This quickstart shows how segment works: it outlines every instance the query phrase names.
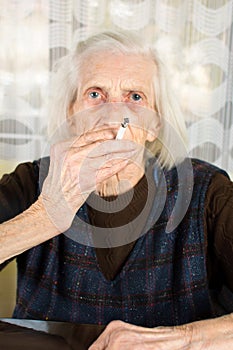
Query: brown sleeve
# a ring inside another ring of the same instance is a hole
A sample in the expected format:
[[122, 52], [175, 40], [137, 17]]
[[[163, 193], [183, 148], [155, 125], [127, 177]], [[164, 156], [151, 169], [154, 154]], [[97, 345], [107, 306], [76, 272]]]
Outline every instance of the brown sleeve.
[[28, 208], [31, 204], [35, 202], [37, 198], [38, 180], [38, 167], [34, 161], [34, 163], [26, 162], [28, 163], [23, 163], [17, 166], [14, 172], [7, 174], [3, 175], [0, 181], [0, 223], [11, 219]]
[[211, 288], [212, 287], [219, 287], [224, 283], [233, 293], [233, 183], [225, 175], [217, 173], [212, 180], [208, 190], [205, 205], [205, 227], [208, 239], [207, 262], [207, 269]]
[[[37, 192], [38, 190], [38, 174], [39, 170], [36, 162], [32, 163], [28, 162], [20, 164], [16, 167], [15, 171], [9, 174], [5, 174], [0, 180], [0, 223], [4, 222], [13, 218], [28, 208], [31, 204], [35, 202], [38, 196]], [[0, 265], [0, 271], [9, 263], [12, 259], [7, 261]]]

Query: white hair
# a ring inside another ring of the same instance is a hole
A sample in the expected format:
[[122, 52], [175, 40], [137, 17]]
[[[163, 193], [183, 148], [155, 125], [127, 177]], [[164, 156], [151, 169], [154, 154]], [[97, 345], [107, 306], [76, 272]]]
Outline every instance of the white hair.
[[170, 87], [171, 83], [168, 78], [167, 69], [159, 56], [155, 46], [149, 45], [137, 32], [105, 31], [94, 35], [81, 42], [77, 43], [76, 47], [56, 63], [54, 73], [52, 78], [51, 91], [52, 95], [49, 104], [49, 112], [48, 137], [51, 138], [54, 132], [59, 126], [63, 125], [67, 117], [69, 109], [75, 100], [77, 95], [80, 68], [84, 60], [87, 55], [94, 55], [99, 52], [104, 51], [115, 53], [139, 55], [152, 59], [157, 67], [154, 79], [155, 109], [161, 117], [162, 125], [158, 138], [148, 146], [157, 157], [160, 163], [164, 167], [169, 168], [173, 167], [179, 157], [182, 158], [180, 155], [174, 156], [174, 152], [171, 152], [174, 146], [174, 137], [179, 140], [186, 150], [187, 135], [184, 117], [178, 102], [173, 92]]

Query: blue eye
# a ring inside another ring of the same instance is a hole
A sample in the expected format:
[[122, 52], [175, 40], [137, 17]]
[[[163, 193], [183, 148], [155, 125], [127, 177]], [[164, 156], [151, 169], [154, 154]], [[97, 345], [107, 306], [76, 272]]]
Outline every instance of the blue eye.
[[100, 94], [98, 92], [94, 91], [90, 93], [89, 96], [94, 99], [95, 99], [99, 98]]
[[132, 93], [131, 98], [135, 101], [139, 101], [143, 98], [137, 93]]

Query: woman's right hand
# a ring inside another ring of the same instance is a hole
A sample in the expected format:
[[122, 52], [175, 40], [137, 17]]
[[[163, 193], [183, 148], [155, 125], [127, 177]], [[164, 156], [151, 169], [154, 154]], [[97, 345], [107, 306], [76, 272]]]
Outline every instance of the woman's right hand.
[[116, 132], [113, 128], [106, 129], [88, 132], [75, 139], [62, 142], [56, 144], [51, 147], [50, 160], [50, 165], [48, 175], [44, 182], [39, 200], [41, 200], [50, 219], [60, 232], [66, 231], [71, 225], [75, 214], [88, 197], [90, 193], [96, 189], [97, 185], [113, 176], [126, 167], [128, 160], [137, 152], [135, 143], [128, 141], [119, 141], [115, 140]]

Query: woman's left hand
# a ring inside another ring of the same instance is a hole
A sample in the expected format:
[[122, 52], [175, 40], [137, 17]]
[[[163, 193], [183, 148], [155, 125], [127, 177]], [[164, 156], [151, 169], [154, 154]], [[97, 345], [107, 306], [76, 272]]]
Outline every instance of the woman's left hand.
[[170, 327], [166, 327], [146, 328], [130, 324], [120, 321], [112, 321], [106, 328], [96, 341], [90, 346], [88, 350], [150, 350], [212, 350], [233, 350], [233, 314], [209, 320], [195, 322], [180, 326]]

